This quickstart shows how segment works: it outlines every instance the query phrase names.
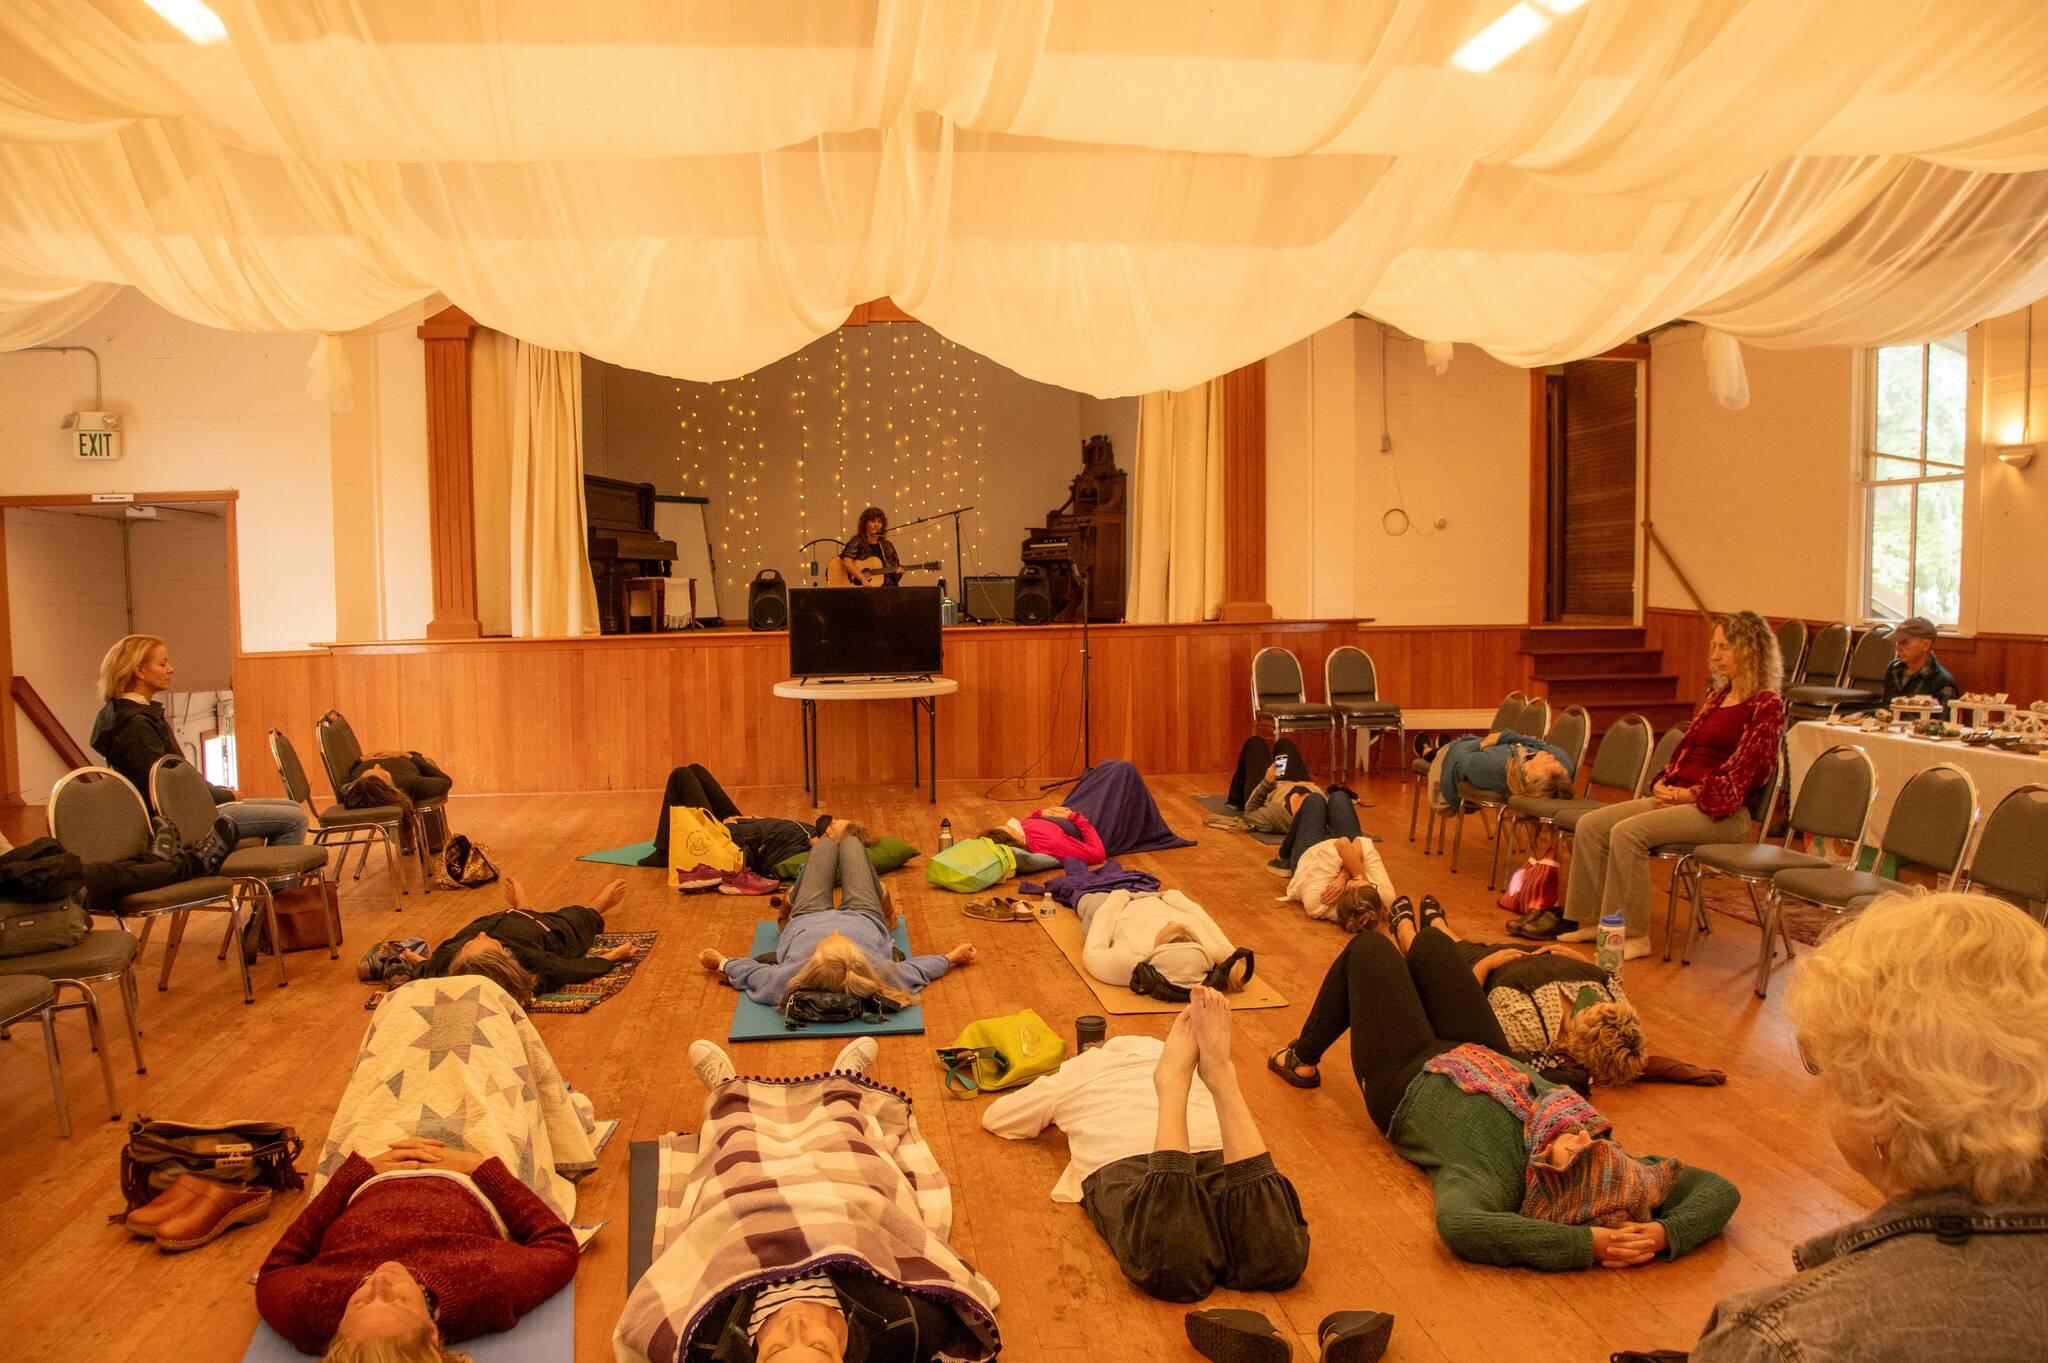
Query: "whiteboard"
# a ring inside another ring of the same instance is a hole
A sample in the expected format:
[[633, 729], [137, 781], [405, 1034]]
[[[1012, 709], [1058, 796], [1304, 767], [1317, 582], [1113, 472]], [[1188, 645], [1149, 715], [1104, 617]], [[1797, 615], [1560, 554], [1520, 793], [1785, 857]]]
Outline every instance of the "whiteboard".
[[[711, 556], [705, 514], [708, 499], [658, 495], [655, 500], [654, 531], [657, 537], [677, 543], [678, 555], [671, 569], [671, 577], [679, 583], [693, 577], [696, 581], [696, 611], [700, 619], [722, 616], [717, 597], [717, 584]], [[671, 612], [680, 615], [688, 596], [679, 592], [672, 600]]]

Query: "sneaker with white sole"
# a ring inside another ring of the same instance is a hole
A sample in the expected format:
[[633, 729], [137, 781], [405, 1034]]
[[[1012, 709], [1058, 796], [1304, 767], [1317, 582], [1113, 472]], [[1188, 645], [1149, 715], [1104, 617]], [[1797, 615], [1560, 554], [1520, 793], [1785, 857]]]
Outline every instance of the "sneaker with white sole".
[[861, 1037], [855, 1039], [842, 1048], [833, 1062], [832, 1068], [833, 1072], [843, 1072], [864, 1076], [868, 1073], [878, 1056], [878, 1044], [873, 1037]]
[[679, 873], [676, 887], [681, 891], [694, 893], [715, 889], [722, 885], [727, 873], [707, 864], [700, 864], [693, 868]]
[[1559, 933], [1554, 940], [1566, 943], [1589, 943], [1597, 941], [1597, 927], [1593, 925], [1585, 925], [1565, 932]]
[[740, 896], [764, 896], [772, 894], [780, 888], [780, 881], [743, 869], [725, 875], [717, 888], [721, 894]]
[[707, 1088], [714, 1088], [736, 1077], [736, 1071], [730, 1059], [722, 1049], [709, 1040], [697, 1040], [689, 1047], [688, 1056], [694, 1069]]

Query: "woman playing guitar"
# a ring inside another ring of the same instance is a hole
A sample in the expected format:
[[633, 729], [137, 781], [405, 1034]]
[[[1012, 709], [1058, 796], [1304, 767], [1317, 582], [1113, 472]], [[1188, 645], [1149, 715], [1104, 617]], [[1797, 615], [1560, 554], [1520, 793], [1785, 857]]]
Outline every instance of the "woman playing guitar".
[[887, 514], [879, 508], [870, 506], [860, 514], [855, 535], [845, 542], [838, 557], [832, 561], [827, 577], [833, 585], [843, 586], [898, 585], [903, 572], [896, 549], [886, 537], [889, 522]]

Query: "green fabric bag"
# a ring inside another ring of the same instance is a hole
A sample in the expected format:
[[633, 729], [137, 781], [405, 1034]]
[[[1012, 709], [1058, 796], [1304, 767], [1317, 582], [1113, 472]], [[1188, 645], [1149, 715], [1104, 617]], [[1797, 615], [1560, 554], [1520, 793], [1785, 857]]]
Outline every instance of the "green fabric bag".
[[1015, 874], [1016, 862], [1013, 849], [985, 838], [970, 838], [933, 855], [927, 865], [927, 882], [935, 886], [962, 894], [976, 893]]
[[[879, 875], [899, 868], [920, 854], [917, 848], [897, 838], [883, 835], [865, 849], [871, 865]], [[775, 865], [774, 874], [781, 880], [792, 881], [797, 878], [809, 855], [807, 851], [794, 854]]]
[[[1060, 1068], [1068, 1054], [1064, 1039], [1029, 1007], [1012, 1014], [969, 1023], [950, 1047], [938, 1049], [938, 1056], [949, 1068], [948, 1087], [962, 1093], [996, 1091], [1016, 1087]], [[966, 1083], [970, 1065], [972, 1073], [972, 1084]]]

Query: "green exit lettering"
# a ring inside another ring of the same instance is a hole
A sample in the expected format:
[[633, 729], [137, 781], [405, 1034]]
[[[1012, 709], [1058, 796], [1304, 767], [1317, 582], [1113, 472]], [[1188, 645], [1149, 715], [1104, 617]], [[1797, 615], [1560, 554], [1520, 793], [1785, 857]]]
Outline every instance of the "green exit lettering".
[[115, 457], [114, 442], [115, 436], [113, 432], [78, 432], [78, 457], [85, 458], [110, 459]]

